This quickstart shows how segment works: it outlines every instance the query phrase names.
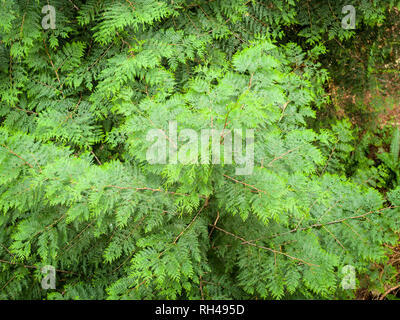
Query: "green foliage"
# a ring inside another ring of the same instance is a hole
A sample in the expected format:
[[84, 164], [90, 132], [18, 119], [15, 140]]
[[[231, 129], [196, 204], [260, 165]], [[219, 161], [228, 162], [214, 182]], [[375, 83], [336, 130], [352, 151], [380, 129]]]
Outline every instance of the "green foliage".
[[[388, 245], [397, 244], [399, 192], [395, 188], [387, 197], [379, 188], [387, 179], [365, 184], [362, 178], [376, 174], [380, 167], [364, 155], [369, 141], [357, 146], [356, 131], [349, 120], [323, 119], [317, 115], [328, 106], [327, 85], [331, 75], [324, 60], [336, 55], [327, 51], [334, 41], [355, 38], [356, 31], [341, 29], [339, 17], [346, 1], [306, 2], [291, 0], [249, 1], [123, 0], [51, 1], [57, 12], [56, 29], [42, 30], [41, 9], [48, 1], [0, 1], [0, 299], [262, 299], [345, 298], [354, 296], [354, 290], [342, 290], [342, 267], [352, 264], [359, 275], [372, 274], [371, 265], [387, 261]], [[166, 133], [171, 121], [176, 121], [179, 133], [184, 129], [254, 130], [254, 168], [251, 175], [237, 175], [236, 170], [242, 164], [150, 164], [147, 153], [153, 142], [146, 139], [149, 130], [159, 129]], [[395, 2], [358, 0], [357, 26], [382, 24]], [[379, 155], [381, 162], [399, 178], [398, 160], [400, 132], [394, 132], [390, 152]], [[40, 286], [41, 266], [52, 265], [57, 269], [57, 288], [46, 292]]]

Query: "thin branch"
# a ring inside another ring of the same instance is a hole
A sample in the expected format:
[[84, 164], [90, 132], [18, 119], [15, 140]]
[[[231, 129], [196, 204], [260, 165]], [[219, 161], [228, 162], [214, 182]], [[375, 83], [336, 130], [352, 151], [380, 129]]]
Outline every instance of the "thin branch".
[[79, 11], [80, 10], [79, 7], [78, 7], [74, 4], [72, 0], [70, 0], [68, 1], [72, 4], [75, 9]]
[[322, 175], [325, 171], [327, 168], [330, 161], [331, 160], [334, 153], [336, 149], [336, 145], [337, 147], [336, 143], [332, 150], [326, 163], [326, 164], [321, 172], [319, 176], [323, 176]]
[[282, 113], [280, 119], [277, 121], [279, 122], [283, 119], [285, 111], [288, 105], [291, 101], [290, 100], [288, 101], [283, 105], [282, 109]]
[[287, 155], [299, 149], [301, 147], [297, 147], [295, 148], [290, 150], [286, 152], [280, 156], [279, 156], [275, 158], [267, 164], [267, 166], [271, 166], [272, 164], [273, 163], [278, 160], [283, 158]]
[[32, 114], [38, 115], [39, 114], [33, 111], [29, 110], [28, 110], [15, 106], [14, 107], [14, 108], [29, 114], [29, 113]]
[[1, 243], [0, 242], [0, 246], [2, 246], [10, 255], [14, 257], [14, 256], [10, 250], [9, 252], [9, 249]]
[[0, 290], [1, 291], [14, 279], [17, 275], [16, 273], [11, 279], [6, 282], [6, 283]]
[[274, 253], [277, 254], [283, 255], [293, 260], [296, 260], [301, 262], [310, 266], [314, 266], [319, 267], [319, 265], [316, 265], [305, 261], [299, 258], [297, 258], [283, 252], [275, 250], [274, 249], [258, 245], [250, 242], [243, 238], [225, 230], [216, 226], [214, 228], [220, 231], [233, 237], [242, 241], [242, 244], [246, 244], [252, 246], [269, 251]]
[[345, 222], [343, 221], [351, 220], [360, 219], [365, 217], [373, 213], [379, 213], [383, 211], [400, 207], [400, 206], [389, 206], [391, 207], [384, 208], [379, 210], [371, 211], [361, 215], [340, 219], [333, 221], [325, 223], [320, 223], [301, 228], [296, 228], [286, 232], [278, 234], [276, 234], [268, 238], [269, 239], [276, 238], [276, 237], [288, 234], [299, 231], [302, 231], [314, 228], [323, 227], [329, 225], [340, 223]]
[[46, 43], [44, 39], [43, 40], [45, 51], [48, 57], [53, 70], [54, 71], [57, 78], [58, 82], [60, 85], [60, 91], [64, 97], [63, 91], [62, 90], [62, 86], [59, 75], [58, 74], [57, 69], [56, 69], [51, 57], [48, 51]]
[[91, 152], [94, 157], [99, 165], [103, 165], [102, 164], [101, 162], [93, 151], [92, 149]]
[[[0, 259], [0, 263], [4, 263], [12, 265], [17, 265], [22, 266], [26, 268], [35, 269], [39, 269], [39, 267], [30, 265], [27, 265], [20, 263], [9, 261], [4, 260]], [[62, 270], [56, 269], [57, 272], [69, 274], [80, 275], [76, 273], [71, 271]]]
[[396, 286], [387, 290], [379, 299], [379, 300], [383, 300], [388, 294], [397, 289], [400, 288], [400, 284]]
[[[147, 187], [123, 187], [112, 185], [107, 185], [103, 188], [111, 187], [109, 188], [116, 188], [122, 190], [127, 190], [146, 191], [158, 192], [165, 193], [180, 196], [191, 196], [190, 194], [180, 193], [169, 191], [164, 190], [160, 189], [156, 189]], [[205, 198], [204, 196], [200, 196], [198, 197], [206, 199]]]
[[186, 230], [190, 228], [191, 226], [195, 221], [201, 212], [202, 212], [204, 208], [208, 206], [208, 201], [209, 199], [207, 198], [204, 203], [203, 205], [192, 220], [186, 227], [175, 239], [173, 243], [174, 244], [176, 244], [179, 239], [186, 231]]
[[214, 221], [212, 229], [209, 234], [209, 238], [211, 238], [211, 236], [215, 228], [216, 224], [217, 224], [220, 217], [219, 211], [217, 211], [217, 216], [215, 221]]
[[7, 151], [17, 157], [21, 160], [27, 165], [31, 168], [34, 169], [33, 165], [32, 165], [27, 161], [12, 150], [5, 145], [1, 144], [0, 145], [1, 146], [8, 150]]
[[262, 193], [266, 194], [266, 192], [255, 187], [255, 186], [247, 184], [241, 181], [235, 179], [225, 174], [223, 176], [226, 178], [231, 180], [237, 183], [241, 184], [254, 190], [258, 192], [258, 193]]
[[321, 227], [328, 232], [335, 240], [343, 249], [343, 250], [347, 251], [345, 247], [343, 245], [332, 232], [328, 230], [325, 226]]

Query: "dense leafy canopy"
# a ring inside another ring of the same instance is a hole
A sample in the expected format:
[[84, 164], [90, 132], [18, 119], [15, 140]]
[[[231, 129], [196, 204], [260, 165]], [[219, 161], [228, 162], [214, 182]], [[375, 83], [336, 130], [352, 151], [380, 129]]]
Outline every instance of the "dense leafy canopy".
[[[342, 9], [349, 1], [245, 0], [50, 0], [0, 0], [0, 299], [253, 299], [352, 298], [356, 291], [342, 289], [343, 267], [352, 265], [358, 274], [357, 289], [366, 278], [369, 287], [382, 292], [396, 280], [396, 268], [387, 264], [381, 273], [377, 266], [389, 260], [390, 248], [398, 243], [400, 194], [399, 133], [389, 124], [377, 127], [378, 101], [372, 106], [360, 102], [368, 89], [388, 92], [379, 79], [396, 76], [398, 47], [396, 23], [398, 2], [391, 0], [352, 0], [357, 13], [356, 29], [342, 29]], [[251, 174], [238, 174], [239, 161], [223, 164], [176, 163], [154, 164], [147, 161], [152, 142], [146, 136], [153, 129], [160, 129], [167, 137], [171, 122], [176, 122], [178, 131], [212, 129], [221, 130], [221, 149], [224, 144], [223, 133], [237, 129], [254, 131], [254, 167]], [[40, 269], [47, 264], [57, 269], [57, 285], [55, 290], [42, 290]], [[41, 23], [45, 4], [56, 8], [56, 27], [45, 30]], [[356, 103], [336, 101], [343, 96], [353, 96]], [[370, 148], [380, 149], [371, 157]]]

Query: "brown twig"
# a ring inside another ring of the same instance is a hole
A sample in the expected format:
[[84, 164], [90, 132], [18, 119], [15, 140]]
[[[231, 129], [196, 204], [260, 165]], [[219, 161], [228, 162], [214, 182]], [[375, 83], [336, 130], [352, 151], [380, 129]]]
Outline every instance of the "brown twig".
[[203, 210], [204, 208], [208, 206], [208, 199], [207, 197], [203, 205], [197, 213], [192, 220], [186, 227], [175, 239], [173, 243], [174, 244], [176, 244], [179, 239], [186, 231], [186, 230], [190, 228], [191, 226], [195, 221], [199, 215]]
[[215, 228], [216, 224], [217, 224], [220, 217], [219, 211], [217, 211], [217, 216], [215, 221], [214, 221], [212, 229], [209, 234], [209, 238], [211, 238], [211, 236]]
[[60, 91], [64, 97], [64, 95], [62, 89], [62, 85], [56, 68], [55, 67], [51, 57], [48, 51], [47, 46], [44, 38], [43, 40], [45, 51], [48, 57], [53, 70], [54, 71], [57, 78], [58, 82], [60, 85]]
[[271, 166], [272, 164], [273, 163], [278, 160], [281, 159], [287, 155], [299, 149], [301, 147], [296, 147], [296, 148], [289, 150], [283, 154], [275, 158], [267, 164], [267, 166]]
[[274, 249], [262, 246], [252, 243], [245, 239], [232, 233], [225, 230], [219, 227], [215, 226], [215, 230], [216, 229], [237, 239], [242, 241], [242, 244], [246, 244], [255, 247], [272, 252], [273, 253], [283, 255], [293, 260], [296, 260], [301, 262], [310, 266], [314, 266], [319, 267], [319, 265], [316, 265], [305, 261], [299, 258], [297, 258], [283, 252], [275, 250]]
[[27, 161], [12, 150], [5, 145], [1, 144], [0, 144], [3, 148], [7, 149], [7, 151], [17, 157], [21, 160], [27, 165], [31, 168], [34, 169], [33, 165], [32, 165]]
[[379, 300], [383, 300], [388, 294], [397, 289], [400, 288], [400, 284], [387, 290], [379, 299]]
[[[4, 260], [0, 259], [0, 263], [4, 263], [12, 265], [17, 265], [22, 266], [26, 268], [35, 269], [39, 269], [39, 267], [30, 265], [27, 265], [20, 263], [9, 261]], [[80, 275], [76, 273], [71, 271], [62, 270], [56, 269], [57, 272], [69, 274]]]
[[225, 174], [223, 176], [226, 178], [231, 180], [237, 183], [241, 184], [254, 190], [258, 192], [258, 193], [262, 193], [266, 194], [266, 192], [262, 190], [261, 190], [254, 186], [235, 179]]
[[343, 221], [351, 220], [360, 219], [365, 217], [373, 213], [383, 212], [382, 211], [396, 208], [400, 207], [400, 206], [389, 206], [391, 207], [384, 208], [379, 210], [371, 211], [361, 215], [340, 219], [333, 221], [325, 223], [320, 223], [301, 228], [296, 228], [286, 232], [278, 234], [276, 234], [268, 238], [269, 239], [288, 234], [299, 231], [302, 231], [314, 228], [323, 227], [329, 225], [340, 223], [345, 222]]

